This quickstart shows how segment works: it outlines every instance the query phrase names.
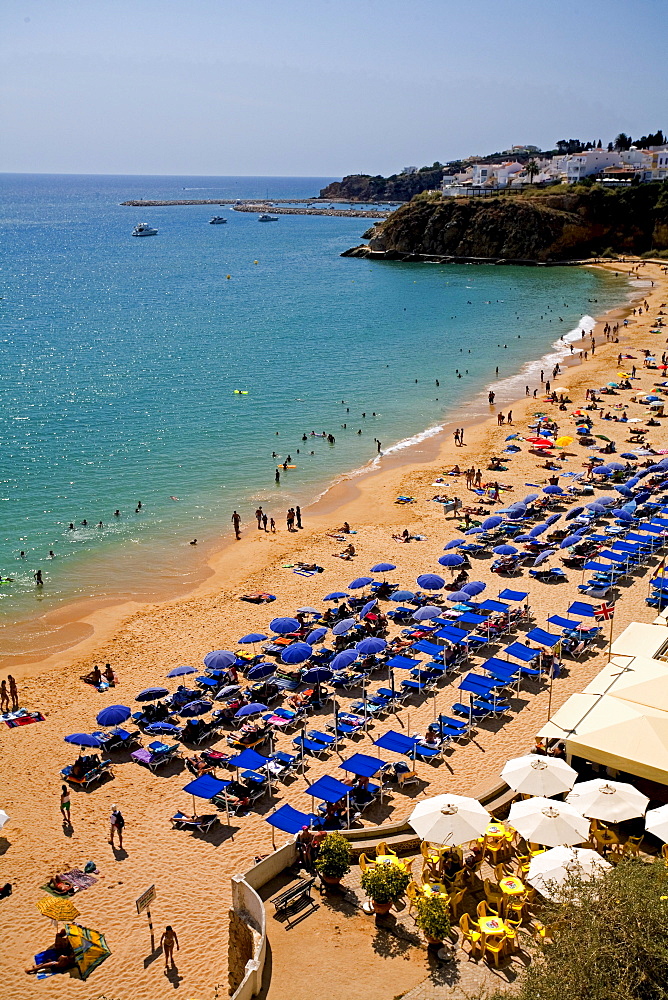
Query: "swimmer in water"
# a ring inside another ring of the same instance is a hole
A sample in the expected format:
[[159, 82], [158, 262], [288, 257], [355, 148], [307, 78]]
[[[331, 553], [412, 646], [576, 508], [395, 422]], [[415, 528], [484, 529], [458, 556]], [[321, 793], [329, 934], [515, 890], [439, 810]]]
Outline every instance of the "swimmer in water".
[[88, 525], [87, 519], [83, 519], [81, 523], [81, 525], [86, 526]]
[[75, 530], [75, 527], [73, 523], [71, 522], [70, 521], [68, 528], [68, 530]]
[[43, 582], [42, 573], [41, 569], [38, 569], [34, 574], [35, 581], [37, 586], [43, 586]]
[[55, 558], [55, 554], [53, 550], [49, 550], [49, 558]]
[[192, 540], [191, 540], [189, 544], [192, 546], [196, 545], [197, 544], [197, 540], [196, 538]]
[[114, 516], [117, 517], [121, 516], [120, 515], [120, 510], [118, 509], [117, 508], [114, 512]]

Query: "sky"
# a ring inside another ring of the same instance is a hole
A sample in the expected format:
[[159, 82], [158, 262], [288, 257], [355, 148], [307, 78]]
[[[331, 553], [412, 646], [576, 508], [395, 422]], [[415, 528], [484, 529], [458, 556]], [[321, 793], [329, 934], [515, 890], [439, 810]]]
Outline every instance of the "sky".
[[0, 0], [0, 172], [293, 176], [339, 176], [356, 172], [389, 174], [405, 167], [502, 150], [524, 142], [551, 149], [560, 137], [610, 141], [620, 130], [635, 136], [668, 127], [668, 0], [439, 0], [177, 0]]

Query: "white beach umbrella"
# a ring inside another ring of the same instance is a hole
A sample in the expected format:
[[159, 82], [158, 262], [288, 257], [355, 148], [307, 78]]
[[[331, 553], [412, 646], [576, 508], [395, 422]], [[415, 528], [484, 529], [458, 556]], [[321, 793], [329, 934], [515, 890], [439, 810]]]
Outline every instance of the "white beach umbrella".
[[632, 784], [601, 779], [595, 779], [590, 781], [577, 783], [567, 797], [566, 801], [572, 805], [583, 815], [600, 820], [615, 823], [644, 815], [650, 798], [640, 792]]
[[579, 844], [589, 839], [589, 821], [571, 805], [563, 802], [543, 797], [535, 797], [512, 804], [507, 822], [513, 827], [527, 840], [549, 847]]
[[0, 809], [0, 829], [2, 829], [7, 822], [8, 822], [10, 818], [8, 814], [4, 810]]
[[457, 846], [466, 843], [482, 835], [492, 818], [486, 809], [474, 798], [450, 794], [441, 794], [420, 802], [414, 809], [408, 821], [420, 838], [437, 844]]
[[577, 772], [562, 759], [535, 754], [528, 754], [508, 761], [501, 772], [501, 776], [513, 790], [526, 794], [550, 797], [570, 790], [577, 779]]
[[654, 835], [666, 843], [668, 843], [668, 803], [662, 806], [649, 811], [645, 814], [645, 827], [646, 831]]
[[559, 901], [561, 894], [560, 890], [571, 874], [576, 875], [586, 880], [590, 880], [602, 874], [613, 866], [593, 850], [576, 847], [557, 846], [537, 856], [532, 858], [526, 880], [545, 898]]

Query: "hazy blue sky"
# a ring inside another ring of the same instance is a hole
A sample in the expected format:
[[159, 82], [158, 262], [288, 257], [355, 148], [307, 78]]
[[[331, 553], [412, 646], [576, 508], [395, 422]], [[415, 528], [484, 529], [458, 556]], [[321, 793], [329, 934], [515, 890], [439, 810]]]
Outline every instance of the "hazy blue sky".
[[32, 172], [293, 175], [334, 176], [356, 171], [379, 173], [527, 142], [548, 147], [561, 137], [611, 140], [620, 130], [636, 135], [668, 126], [668, 0], [334, 0], [0, 0], [0, 171]]

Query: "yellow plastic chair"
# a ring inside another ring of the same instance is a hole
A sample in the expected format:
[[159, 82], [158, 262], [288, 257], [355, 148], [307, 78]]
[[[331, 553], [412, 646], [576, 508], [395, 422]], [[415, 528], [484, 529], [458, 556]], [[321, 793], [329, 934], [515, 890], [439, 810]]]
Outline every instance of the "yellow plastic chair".
[[643, 840], [643, 835], [633, 837], [629, 836], [623, 846], [622, 850], [624, 857], [640, 857], [640, 847]]
[[500, 863], [495, 866], [494, 871], [495, 877], [498, 883], [503, 879], [508, 877], [514, 875], [514, 874], [505, 863]]
[[482, 935], [476, 922], [471, 920], [467, 913], [463, 913], [459, 921], [459, 925], [463, 938], [470, 946], [469, 958], [477, 958], [482, 956]]
[[521, 926], [521, 922], [505, 918], [506, 932], [507, 952], [511, 954], [515, 953], [519, 947], [518, 938], [519, 940], [519, 931]]
[[452, 917], [453, 921], [458, 919], [458, 911], [461, 903], [467, 891], [466, 887], [451, 893], [449, 898]]
[[662, 846], [662, 856], [665, 862], [668, 863], [668, 843], [664, 843]]
[[528, 873], [531, 861], [531, 856], [529, 855], [516, 854], [515, 859], [517, 876], [523, 880], [527, 873]]
[[483, 900], [478, 903], [476, 912], [479, 919], [487, 917], [499, 917], [499, 913], [494, 907], [490, 906], [486, 900]]
[[397, 857], [396, 852], [390, 848], [388, 846], [385, 842], [381, 842], [376, 845], [376, 856], [392, 856]]
[[522, 897], [508, 897], [505, 902], [505, 906], [504, 910], [506, 919], [510, 918], [517, 921], [521, 924], [525, 918], [526, 908], [526, 900]]
[[494, 964], [498, 969], [501, 959], [504, 955], [506, 944], [506, 935], [491, 937], [483, 936], [483, 948], [484, 958], [487, 959], [491, 956], [493, 958]]
[[421, 897], [422, 893], [421, 893], [418, 885], [412, 880], [407, 887], [405, 893], [406, 896], [409, 901], [409, 906], [408, 915], [410, 916], [412, 910], [416, 905], [417, 899]]
[[484, 893], [487, 901], [498, 913], [502, 907], [504, 898], [499, 888], [492, 883], [489, 879], [484, 879]]
[[438, 852], [432, 850], [431, 845], [426, 841], [422, 841], [420, 845], [420, 851], [423, 858], [432, 865], [438, 865], [441, 857]]
[[366, 871], [370, 866], [369, 862], [365, 854], [361, 853], [358, 860], [361, 871]]

